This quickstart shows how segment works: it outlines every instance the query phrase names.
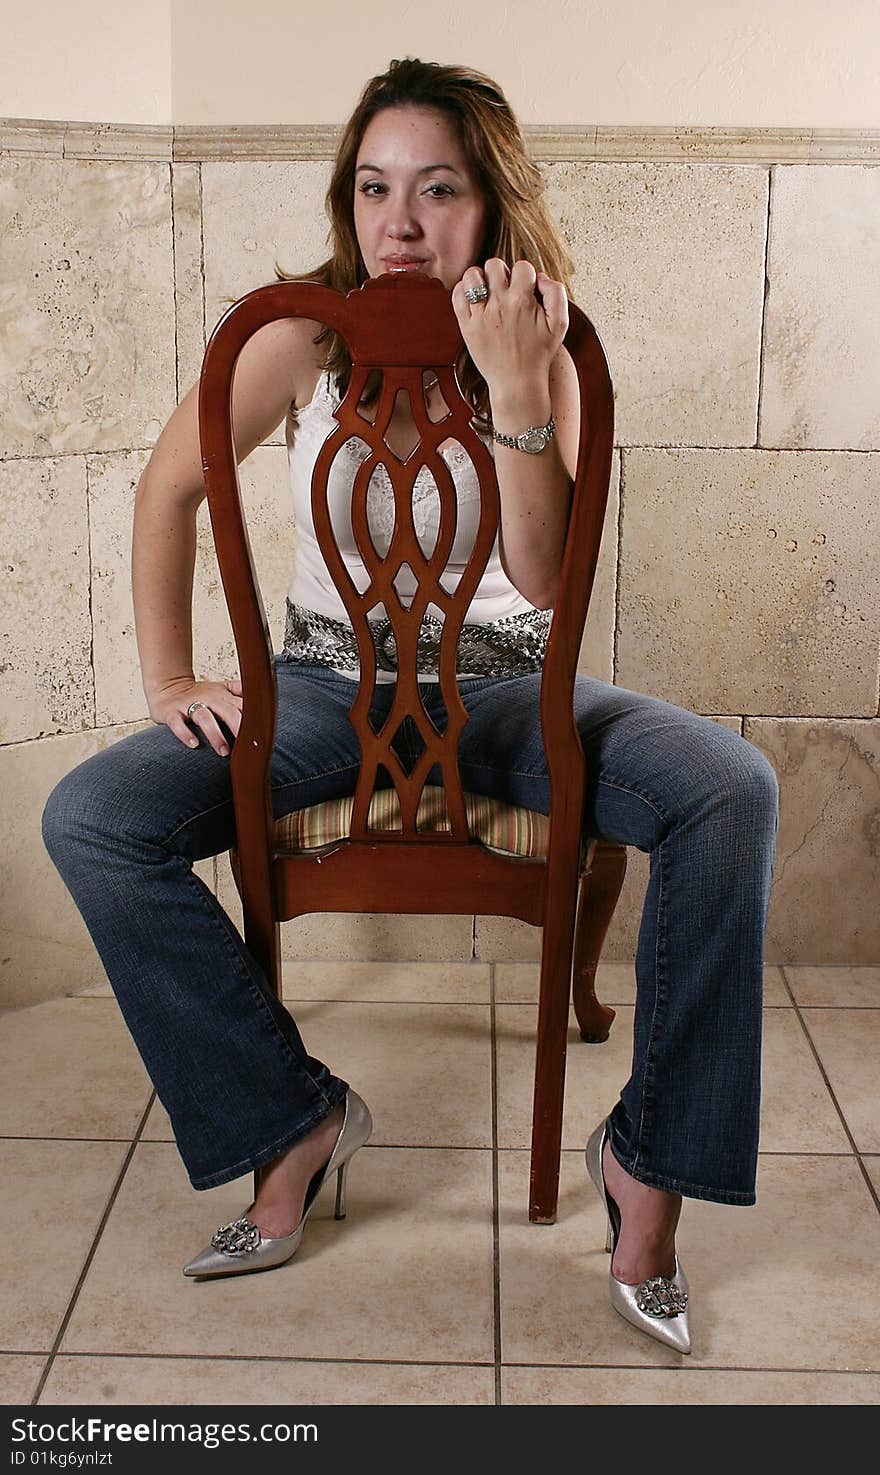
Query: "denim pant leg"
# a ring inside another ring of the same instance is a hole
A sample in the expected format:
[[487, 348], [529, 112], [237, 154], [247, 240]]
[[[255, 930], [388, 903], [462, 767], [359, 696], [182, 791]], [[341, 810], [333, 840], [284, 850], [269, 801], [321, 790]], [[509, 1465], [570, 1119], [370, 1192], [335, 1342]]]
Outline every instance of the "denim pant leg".
[[[134, 733], [85, 761], [58, 782], [43, 813], [43, 840], [86, 923], [131, 1033], [171, 1121], [179, 1150], [195, 1189], [207, 1189], [242, 1175], [271, 1159], [308, 1132], [344, 1098], [347, 1085], [308, 1053], [289, 1013], [274, 994], [235, 926], [192, 868], [193, 862], [227, 850], [235, 839], [228, 757], [220, 758], [202, 736], [198, 749], [187, 749], [164, 724]], [[360, 753], [348, 717], [354, 685], [322, 668], [302, 666], [277, 656], [278, 724], [270, 771], [274, 815], [354, 791]]]
[[[764, 938], [778, 829], [778, 783], [772, 766], [752, 744], [712, 720], [657, 699], [579, 675], [573, 706], [587, 761], [585, 835], [640, 848], [650, 854], [650, 872], [636, 954], [637, 995], [632, 1073], [610, 1115], [610, 1142], [616, 1157], [633, 1178], [661, 1189], [730, 1204], [754, 1204], [758, 1144]], [[540, 732], [540, 675], [461, 683], [461, 697], [470, 715], [460, 748], [463, 787], [549, 813], [549, 787]]]

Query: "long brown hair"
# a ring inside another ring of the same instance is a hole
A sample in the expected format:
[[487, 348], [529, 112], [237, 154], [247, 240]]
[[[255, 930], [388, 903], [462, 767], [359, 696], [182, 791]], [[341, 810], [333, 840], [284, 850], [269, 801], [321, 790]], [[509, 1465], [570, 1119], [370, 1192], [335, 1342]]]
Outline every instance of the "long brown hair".
[[[367, 277], [354, 226], [354, 187], [356, 162], [364, 132], [374, 116], [385, 108], [409, 105], [436, 109], [444, 113], [456, 128], [467, 163], [487, 202], [487, 225], [480, 260], [496, 256], [511, 264], [523, 258], [565, 285], [569, 294], [574, 265], [562, 238], [546, 210], [543, 175], [527, 153], [520, 127], [499, 86], [487, 76], [469, 68], [408, 58], [391, 61], [387, 72], [368, 81], [341, 137], [326, 198], [331, 256], [311, 273], [289, 274], [275, 261], [276, 280], [316, 281], [345, 293], [360, 287]], [[345, 393], [351, 377], [351, 359], [343, 338], [326, 325], [314, 340], [316, 346], [326, 345], [322, 369], [334, 375], [339, 393]], [[459, 374], [462, 391], [486, 426], [491, 424], [488, 389], [468, 354], [464, 355]], [[377, 371], [368, 378], [364, 399], [369, 402], [377, 394], [380, 376]]]

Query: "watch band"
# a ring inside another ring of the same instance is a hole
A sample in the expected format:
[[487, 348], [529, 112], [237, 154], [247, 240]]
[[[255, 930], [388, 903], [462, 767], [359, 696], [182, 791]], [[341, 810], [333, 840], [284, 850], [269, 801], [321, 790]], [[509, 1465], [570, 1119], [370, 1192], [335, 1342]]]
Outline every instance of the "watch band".
[[[546, 426], [529, 426], [524, 432], [517, 436], [511, 436], [500, 433], [493, 429], [492, 436], [494, 441], [505, 446], [533, 454], [537, 451], [543, 450], [555, 433], [555, 420], [552, 414]], [[529, 445], [530, 440], [535, 443]]]

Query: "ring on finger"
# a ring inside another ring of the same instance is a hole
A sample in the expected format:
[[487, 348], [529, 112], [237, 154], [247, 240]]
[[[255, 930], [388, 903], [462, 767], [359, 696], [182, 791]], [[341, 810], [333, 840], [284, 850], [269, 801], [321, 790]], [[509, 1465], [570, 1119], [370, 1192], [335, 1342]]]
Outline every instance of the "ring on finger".
[[194, 710], [199, 707], [205, 707], [207, 710], [207, 704], [200, 700], [196, 700], [189, 704], [186, 710], [186, 717], [191, 720]]
[[486, 300], [489, 295], [489, 291], [488, 287], [484, 282], [476, 286], [469, 287], [465, 289], [465, 297], [472, 304]]

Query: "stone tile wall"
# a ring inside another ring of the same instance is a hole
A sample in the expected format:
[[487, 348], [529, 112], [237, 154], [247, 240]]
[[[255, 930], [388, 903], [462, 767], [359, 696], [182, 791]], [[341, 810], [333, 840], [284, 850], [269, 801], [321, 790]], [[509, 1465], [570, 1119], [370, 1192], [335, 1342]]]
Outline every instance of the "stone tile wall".
[[[762, 129], [761, 158], [690, 140], [681, 158], [642, 139], [642, 156], [588, 162], [574, 134], [569, 160], [558, 138], [542, 155], [550, 202], [577, 262], [573, 296], [598, 326], [616, 389], [615, 451], [603, 553], [583, 647], [583, 670], [718, 718], [766, 752], [781, 779], [781, 826], [766, 960], [862, 964], [880, 959], [880, 827], [878, 685], [880, 618], [880, 401], [876, 346], [880, 332], [880, 169], [838, 148], [834, 163], [776, 160]], [[101, 969], [83, 924], [42, 846], [38, 819], [54, 782], [89, 754], [148, 722], [137, 662], [129, 577], [132, 495], [161, 428], [198, 375], [208, 332], [231, 299], [274, 277], [273, 260], [303, 270], [325, 256], [322, 202], [330, 165], [310, 135], [299, 157], [255, 157], [254, 129], [240, 158], [233, 135], [195, 159], [164, 130], [128, 130], [114, 153], [113, 132], [7, 121], [0, 130], [0, 399], [3, 428], [0, 491], [4, 616], [0, 679], [0, 765], [8, 824], [2, 867], [0, 990], [8, 1004], [71, 993]], [[526, 958], [537, 954], [539, 933], [505, 919], [305, 918], [284, 927], [287, 957]], [[279, 647], [293, 533], [282, 428], [244, 463], [241, 476], [269, 620]], [[194, 598], [197, 667], [204, 675], [232, 675], [236, 659], [203, 505]], [[607, 958], [632, 957], [647, 872], [647, 857], [630, 850], [629, 876], [606, 946]], [[199, 868], [239, 920], [226, 858]]]

